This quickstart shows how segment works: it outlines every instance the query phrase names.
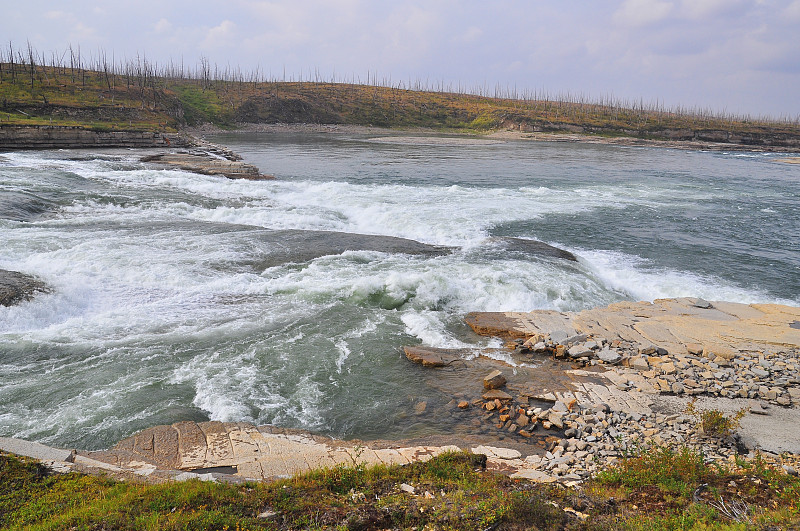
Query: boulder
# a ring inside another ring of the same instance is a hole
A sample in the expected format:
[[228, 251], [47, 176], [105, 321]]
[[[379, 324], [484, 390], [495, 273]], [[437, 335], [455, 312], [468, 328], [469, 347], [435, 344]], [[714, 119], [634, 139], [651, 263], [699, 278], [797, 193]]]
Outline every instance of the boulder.
[[592, 356], [593, 352], [586, 344], [579, 344], [574, 346], [573, 346], [567, 351], [569, 356], [574, 359], [579, 358]]
[[688, 354], [699, 356], [703, 354], [704, 350], [703, 345], [696, 343], [687, 343], [686, 346]]
[[563, 415], [561, 412], [553, 411], [548, 412], [547, 421], [554, 427], [561, 430], [564, 426], [563, 421]]
[[0, 270], [0, 305], [5, 306], [9, 306], [34, 298], [32, 297], [37, 293], [50, 291], [47, 285], [30, 275], [13, 271]]
[[494, 370], [485, 377], [484, 376], [483, 382], [484, 388], [488, 390], [497, 389], [501, 388], [505, 385], [507, 381], [502, 372], [498, 370]]

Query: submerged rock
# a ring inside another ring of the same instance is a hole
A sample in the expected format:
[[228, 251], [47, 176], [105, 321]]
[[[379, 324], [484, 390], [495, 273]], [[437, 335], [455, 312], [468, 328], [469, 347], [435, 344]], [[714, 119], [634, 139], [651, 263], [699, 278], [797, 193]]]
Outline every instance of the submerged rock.
[[450, 254], [451, 248], [427, 244], [408, 239], [388, 236], [358, 234], [330, 231], [290, 230], [264, 230], [254, 234], [254, 238], [270, 245], [264, 257], [253, 261], [253, 266], [259, 271], [287, 263], [306, 262], [323, 256], [338, 255], [348, 251], [370, 251], [431, 257]]
[[40, 217], [44, 214], [55, 211], [56, 207], [52, 202], [28, 193], [23, 192], [5, 191], [0, 191], [0, 219], [6, 219], [14, 221], [25, 222], [32, 221]]
[[536, 240], [512, 237], [506, 238], [497, 238], [496, 241], [500, 242], [506, 250], [519, 252], [539, 256], [553, 257], [575, 262], [577, 261], [577, 257], [570, 252], [550, 245], [540, 241]]
[[0, 270], [0, 305], [5, 306], [10, 306], [26, 300], [30, 300], [36, 293], [49, 291], [47, 285], [34, 277], [23, 273], [4, 270]]

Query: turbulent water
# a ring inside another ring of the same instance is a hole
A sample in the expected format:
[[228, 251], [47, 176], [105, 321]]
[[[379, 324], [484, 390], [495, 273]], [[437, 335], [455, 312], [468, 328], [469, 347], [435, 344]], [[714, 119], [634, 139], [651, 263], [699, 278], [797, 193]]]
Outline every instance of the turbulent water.
[[[321, 134], [230, 134], [209, 138], [232, 148], [277, 180], [260, 182], [238, 181], [165, 169], [138, 162], [141, 153], [133, 151], [20, 152], [0, 154], [0, 269], [34, 274], [52, 289], [20, 305], [0, 308], [0, 436], [16, 436], [63, 446], [102, 448], [147, 426], [186, 420], [243, 421], [308, 429], [341, 437], [409, 438], [450, 429], [431, 415], [413, 415], [414, 404], [448, 399], [399, 350], [408, 344], [454, 347], [486, 346], [493, 341], [474, 336], [461, 321], [467, 311], [554, 309], [577, 310], [621, 300], [689, 296], [737, 301], [800, 304], [800, 166], [778, 163], [774, 154], [716, 153], [594, 145]], [[540, 240], [576, 254], [578, 262], [540, 254], [513, 238]]]

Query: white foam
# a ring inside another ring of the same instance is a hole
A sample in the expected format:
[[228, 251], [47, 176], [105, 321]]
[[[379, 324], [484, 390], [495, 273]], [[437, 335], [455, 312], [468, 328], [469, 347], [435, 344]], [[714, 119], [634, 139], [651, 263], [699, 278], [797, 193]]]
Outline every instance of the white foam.
[[612, 251], [595, 251], [582, 249], [575, 251], [582, 256], [582, 263], [608, 287], [619, 292], [628, 299], [652, 301], [661, 298], [690, 297], [698, 297], [709, 300], [721, 300], [740, 303], [769, 302], [781, 304], [796, 305], [798, 301], [774, 297], [763, 291], [744, 288], [729, 284], [718, 278], [653, 266], [650, 262], [642, 258]]

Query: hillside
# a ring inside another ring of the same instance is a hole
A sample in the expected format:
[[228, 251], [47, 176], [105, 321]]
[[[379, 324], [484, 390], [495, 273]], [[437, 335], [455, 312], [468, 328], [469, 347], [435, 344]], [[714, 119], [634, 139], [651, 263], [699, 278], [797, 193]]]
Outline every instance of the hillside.
[[98, 130], [138, 130], [167, 132], [207, 123], [224, 128], [234, 128], [241, 124], [302, 123], [365, 125], [396, 128], [413, 127], [481, 133], [499, 129], [526, 132], [564, 132], [608, 136], [625, 136], [655, 140], [688, 140], [729, 143], [755, 147], [800, 150], [800, 122], [788, 120], [753, 119], [689, 110], [675, 110], [605, 101], [592, 102], [574, 98], [569, 101], [524, 97], [491, 97], [445, 91], [412, 90], [396, 87], [346, 83], [257, 81], [212, 79], [206, 75], [199, 78], [156, 72], [145, 63], [139, 67], [80, 69], [63, 66], [42, 66], [34, 64], [0, 62], [0, 125], [44, 125], [73, 126]]

